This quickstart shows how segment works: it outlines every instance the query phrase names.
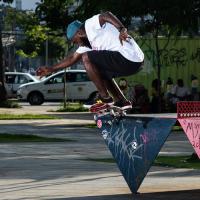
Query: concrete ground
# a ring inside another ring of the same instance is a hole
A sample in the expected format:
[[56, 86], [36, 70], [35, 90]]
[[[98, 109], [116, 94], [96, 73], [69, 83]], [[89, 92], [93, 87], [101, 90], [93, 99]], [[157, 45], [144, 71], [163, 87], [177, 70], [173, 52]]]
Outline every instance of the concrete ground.
[[[111, 158], [111, 155], [99, 133], [98, 129], [85, 127], [85, 124], [94, 123], [91, 115], [86, 113], [82, 114], [65, 114], [63, 120], [17, 120], [19, 121], [0, 120], [0, 133], [9, 133], [34, 134], [51, 137], [74, 139], [72, 142], [50, 143], [17, 143], [19, 144], [4, 143], [0, 144], [0, 200], [92, 200], [129, 200], [133, 199], [142, 200], [150, 199], [167, 200], [171, 199], [182, 200], [199, 200], [200, 194], [200, 170], [167, 168], [159, 167], [152, 167], [147, 175], [138, 191], [140, 194], [136, 195], [132, 195], [127, 185], [117, 167], [115, 163], [105, 163], [88, 161], [88, 158]], [[189, 155], [194, 151], [183, 133], [177, 134], [171, 134], [161, 151], [160, 154], [181, 155]], [[24, 108], [24, 112], [29, 112], [32, 108], [39, 113], [47, 113], [43, 107], [38, 107]], [[18, 110], [14, 109], [8, 111], [17, 113], [22, 112], [22, 109]], [[0, 113], [4, 112], [1, 108]]]

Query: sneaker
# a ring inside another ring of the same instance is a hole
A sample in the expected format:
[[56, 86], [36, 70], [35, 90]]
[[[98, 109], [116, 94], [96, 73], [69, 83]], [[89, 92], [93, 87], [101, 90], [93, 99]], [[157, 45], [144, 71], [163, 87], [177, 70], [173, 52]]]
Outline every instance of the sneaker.
[[121, 108], [123, 110], [132, 109], [132, 103], [129, 101], [124, 101], [126, 102], [122, 101], [118, 101], [114, 103], [114, 106]]
[[97, 104], [93, 104], [90, 108], [90, 112], [91, 112], [95, 113], [100, 111], [105, 110], [109, 107], [109, 105], [105, 103], [95, 103]]

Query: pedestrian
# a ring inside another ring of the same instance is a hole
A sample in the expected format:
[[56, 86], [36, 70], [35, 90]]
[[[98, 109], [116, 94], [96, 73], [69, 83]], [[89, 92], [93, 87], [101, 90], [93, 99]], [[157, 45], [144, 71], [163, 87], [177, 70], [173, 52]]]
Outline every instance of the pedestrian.
[[[128, 34], [127, 30], [117, 17], [110, 12], [106, 12], [101, 14], [98, 14], [88, 19], [83, 23], [77, 20], [68, 25], [66, 31], [66, 35], [68, 39], [79, 46], [77, 50], [59, 63], [51, 67], [42, 67], [37, 70], [42, 75], [46, 75], [55, 71], [63, 69], [74, 64], [82, 59], [85, 68], [89, 77], [95, 84], [99, 92], [101, 101], [105, 104], [118, 106], [124, 109], [132, 108], [131, 102], [127, 100], [115, 81], [113, 78], [131, 75], [137, 73], [142, 67], [144, 59], [144, 54], [132, 37]], [[98, 109], [98, 103], [97, 105], [93, 105]]]
[[197, 77], [192, 74], [191, 77], [191, 90], [192, 100], [194, 101], [198, 101], [199, 99], [199, 91], [198, 90], [199, 86], [199, 82]]
[[164, 96], [163, 88], [161, 86], [161, 81], [159, 79], [155, 79], [152, 81], [151, 96], [151, 102], [150, 104], [151, 108], [151, 112], [154, 113], [158, 113], [164, 110], [165, 109], [163, 96]]
[[172, 112], [176, 111], [176, 106], [177, 102], [182, 101], [187, 101], [191, 100], [191, 93], [188, 87], [184, 85], [184, 83], [183, 79], [178, 79], [177, 82], [177, 84], [173, 87], [171, 91], [171, 95], [172, 97], [170, 98], [171, 106], [171, 110]]
[[168, 99], [171, 93], [171, 91], [174, 85], [173, 86], [173, 81], [171, 77], [168, 77], [166, 84], [166, 94], [165, 94], [167, 99]]

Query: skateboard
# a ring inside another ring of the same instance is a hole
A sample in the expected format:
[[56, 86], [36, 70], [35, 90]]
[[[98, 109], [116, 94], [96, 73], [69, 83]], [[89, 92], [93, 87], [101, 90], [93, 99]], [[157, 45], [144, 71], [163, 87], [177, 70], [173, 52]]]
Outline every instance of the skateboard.
[[102, 105], [103, 106], [99, 105], [98, 109], [92, 109], [91, 107], [90, 112], [94, 113], [98, 116], [103, 116], [109, 114], [114, 117], [119, 117], [126, 116], [128, 110], [131, 110], [129, 109], [122, 109], [119, 107], [111, 105], [111, 106], [106, 104], [102, 104]]
[[127, 115], [127, 111], [131, 109], [123, 109], [119, 107], [115, 106], [111, 106], [107, 109], [110, 114], [111, 115], [115, 117], [127, 116], [125, 115]]

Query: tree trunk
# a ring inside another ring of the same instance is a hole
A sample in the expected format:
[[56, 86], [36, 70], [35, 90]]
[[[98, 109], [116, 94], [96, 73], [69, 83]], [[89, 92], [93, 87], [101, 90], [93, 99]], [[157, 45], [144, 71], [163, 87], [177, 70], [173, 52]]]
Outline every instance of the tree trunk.
[[1, 23], [0, 25], [0, 103], [6, 100], [7, 100], [7, 96], [4, 84], [4, 74], [3, 59], [3, 47], [2, 40], [2, 36]]

